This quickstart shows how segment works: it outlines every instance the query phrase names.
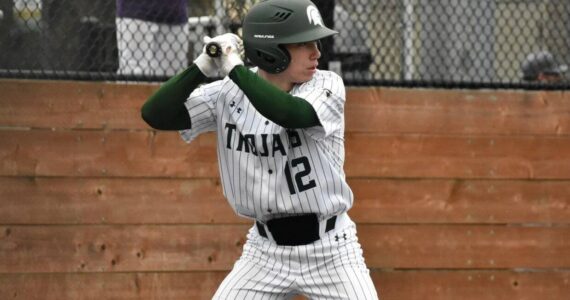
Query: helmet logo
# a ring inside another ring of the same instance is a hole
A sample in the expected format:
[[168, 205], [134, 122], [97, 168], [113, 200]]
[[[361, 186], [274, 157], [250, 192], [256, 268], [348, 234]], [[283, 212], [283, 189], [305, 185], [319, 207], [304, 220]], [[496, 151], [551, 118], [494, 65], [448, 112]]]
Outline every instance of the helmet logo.
[[324, 27], [323, 21], [321, 16], [318, 10], [315, 6], [311, 5], [310, 4], [307, 8], [307, 14], [308, 20], [310, 24], [314, 24], [316, 26], [320, 26]]

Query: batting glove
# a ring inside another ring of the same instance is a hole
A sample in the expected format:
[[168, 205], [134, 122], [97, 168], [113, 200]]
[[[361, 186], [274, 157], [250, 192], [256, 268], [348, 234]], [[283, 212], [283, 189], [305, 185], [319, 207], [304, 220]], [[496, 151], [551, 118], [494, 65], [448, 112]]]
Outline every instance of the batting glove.
[[220, 67], [222, 75], [225, 76], [229, 74], [229, 73], [235, 66], [244, 64], [243, 60], [244, 52], [243, 42], [240, 37], [231, 33], [227, 33], [222, 35], [217, 36], [212, 39], [211, 38], [211, 42], [216, 42], [221, 46], [221, 50], [222, 54], [216, 62]]
[[[195, 65], [199, 68], [202, 73], [209, 78], [215, 78], [219, 76], [219, 71], [220, 67], [218, 66], [219, 62], [218, 62], [213, 58], [207, 55], [206, 51], [206, 47], [204, 46], [201, 54], [193, 61]], [[206, 36], [203, 39], [205, 45], [211, 42], [212, 40], [210, 37]]]

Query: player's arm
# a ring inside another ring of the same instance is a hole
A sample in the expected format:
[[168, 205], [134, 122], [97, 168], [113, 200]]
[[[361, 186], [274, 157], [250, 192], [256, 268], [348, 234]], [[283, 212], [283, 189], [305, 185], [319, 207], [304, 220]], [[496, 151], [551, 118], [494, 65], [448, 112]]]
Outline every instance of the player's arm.
[[258, 112], [271, 121], [285, 128], [306, 128], [321, 125], [316, 112], [312, 105], [304, 99], [293, 96], [279, 89], [262, 78], [250, 71], [242, 65], [238, 65], [233, 68], [229, 74], [230, 79], [235, 82], [246, 95]]
[[[195, 59], [192, 65], [181, 73], [171, 78], [166, 82], [152, 95], [147, 100], [141, 108], [141, 115], [144, 121], [153, 128], [163, 130], [182, 130], [191, 128], [191, 118], [184, 104], [191, 93], [201, 84], [205, 82], [207, 78], [217, 78], [219, 68], [211, 57], [207, 55], [204, 48], [202, 53]], [[207, 43], [210, 39], [208, 36], [203, 39]]]
[[229, 35], [225, 38], [221, 38], [217, 40], [221, 47], [220, 68], [223, 74], [228, 74], [230, 78], [246, 95], [258, 112], [271, 121], [285, 128], [306, 128], [321, 125], [315, 110], [309, 102], [301, 98], [293, 96], [281, 90], [255, 74], [243, 66], [241, 41], [238, 37]]
[[153, 128], [161, 130], [179, 130], [191, 128], [191, 119], [185, 106], [184, 103], [189, 95], [197, 86], [205, 81], [206, 77], [195, 64], [193, 64], [181, 73], [171, 78], [166, 82], [152, 95], [148, 99], [141, 108], [141, 116], [146, 123]]

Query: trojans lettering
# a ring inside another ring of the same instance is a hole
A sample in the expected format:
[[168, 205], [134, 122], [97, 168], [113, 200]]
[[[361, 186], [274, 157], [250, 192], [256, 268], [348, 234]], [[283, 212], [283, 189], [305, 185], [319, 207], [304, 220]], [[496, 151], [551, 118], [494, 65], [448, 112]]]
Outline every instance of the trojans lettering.
[[253, 154], [259, 156], [265, 157], [269, 156], [273, 157], [277, 154], [283, 156], [287, 155], [287, 141], [293, 149], [302, 145], [299, 133], [295, 130], [287, 130], [287, 140], [284, 142], [279, 134], [263, 134], [257, 135], [261, 138], [257, 139], [255, 134], [243, 134], [237, 130], [236, 124], [227, 123], [225, 124], [226, 134], [226, 148]]

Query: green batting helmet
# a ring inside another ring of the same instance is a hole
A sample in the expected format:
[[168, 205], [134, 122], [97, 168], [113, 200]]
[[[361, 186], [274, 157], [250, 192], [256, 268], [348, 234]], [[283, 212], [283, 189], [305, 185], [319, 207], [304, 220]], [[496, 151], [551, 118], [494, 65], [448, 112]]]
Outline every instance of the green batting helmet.
[[336, 34], [337, 32], [326, 27], [323, 23], [322, 18], [316, 6], [310, 0], [266, 0], [258, 3], [252, 7], [245, 17], [242, 28], [242, 32], [246, 57], [261, 69], [271, 73], [280, 73], [286, 69], [290, 61], [290, 55], [283, 45], [287, 44], [314, 41]]

